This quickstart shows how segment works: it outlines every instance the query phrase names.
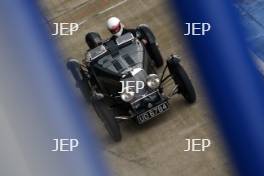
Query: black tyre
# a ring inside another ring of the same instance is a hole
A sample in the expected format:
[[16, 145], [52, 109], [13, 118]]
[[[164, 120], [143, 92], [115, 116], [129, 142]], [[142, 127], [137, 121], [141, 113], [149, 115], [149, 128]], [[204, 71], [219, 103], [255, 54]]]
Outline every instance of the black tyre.
[[142, 25], [138, 27], [138, 29], [140, 32], [142, 36], [142, 38], [146, 40], [147, 41], [146, 48], [149, 55], [153, 60], [156, 67], [160, 67], [164, 64], [163, 59], [158, 46], [156, 40], [155, 36], [149, 27], [145, 26], [146, 25]]
[[193, 86], [187, 74], [184, 69], [180, 64], [178, 59], [176, 58], [172, 58], [167, 61], [168, 68], [173, 79], [175, 83], [179, 85], [179, 94], [180, 92], [188, 103], [194, 103], [196, 100], [196, 94]]
[[103, 100], [99, 100], [93, 99], [92, 102], [94, 108], [97, 114], [102, 121], [106, 129], [113, 140], [117, 142], [120, 141], [121, 141], [122, 137], [121, 134], [120, 127], [116, 119], [114, 118], [116, 114], [113, 108], [109, 107]]
[[90, 89], [88, 85], [88, 79], [84, 74], [82, 71], [79, 61], [75, 59], [69, 58], [66, 64], [67, 67], [70, 71], [71, 72], [74, 79], [76, 83], [76, 87], [78, 87], [83, 95], [86, 101], [90, 101], [89, 100], [91, 93]]
[[87, 83], [88, 79], [82, 72], [80, 65], [80, 63], [75, 59], [69, 59], [67, 62], [67, 67], [71, 72], [76, 82], [76, 85], [81, 91], [87, 101], [91, 101], [94, 108], [97, 114], [104, 124], [105, 127], [110, 135], [114, 141], [120, 141], [121, 139], [121, 134], [119, 125], [114, 117], [115, 117], [115, 111], [111, 108], [105, 104], [103, 100], [98, 100], [94, 98], [92, 98], [90, 89]]
[[156, 42], [155, 44], [147, 44], [147, 49], [150, 56], [153, 60], [156, 67], [158, 68], [162, 66], [163, 66], [164, 62], [159, 49], [157, 45], [156, 46]]
[[102, 39], [100, 35], [98, 33], [94, 32], [90, 32], [86, 34], [85, 38], [86, 42], [90, 49], [92, 49], [100, 45], [101, 43], [102, 45]]

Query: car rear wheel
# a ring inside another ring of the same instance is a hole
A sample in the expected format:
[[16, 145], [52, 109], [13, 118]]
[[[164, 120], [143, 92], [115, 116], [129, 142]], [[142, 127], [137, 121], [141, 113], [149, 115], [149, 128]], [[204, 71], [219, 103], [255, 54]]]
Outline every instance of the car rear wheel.
[[156, 67], [160, 67], [164, 64], [163, 59], [158, 46], [156, 40], [156, 39], [153, 33], [150, 28], [145, 25], [142, 25], [138, 27], [138, 29], [142, 35], [142, 38], [146, 40], [147, 41], [146, 45], [146, 49], [147, 49], [149, 55], [154, 62], [154, 63]]
[[184, 69], [180, 64], [178, 59], [173, 57], [167, 61], [169, 71], [175, 83], [175, 84], [179, 85], [179, 94], [180, 92], [188, 103], [194, 103], [196, 100], [196, 94], [193, 86], [187, 74]]
[[155, 44], [157, 43], [152, 43], [154, 44], [147, 44], [147, 49], [150, 56], [152, 58], [154, 63], [157, 68], [161, 67], [162, 65], [163, 67], [163, 59], [161, 55], [160, 51], [157, 45]]
[[86, 34], [85, 38], [86, 42], [90, 49], [92, 49], [100, 45], [101, 43], [102, 45], [102, 39], [100, 35], [98, 33], [94, 32], [90, 32]]
[[105, 127], [109, 134], [115, 142], [121, 141], [122, 136], [121, 135], [120, 127], [116, 119], [115, 118], [116, 113], [115, 113], [114, 109], [108, 106], [103, 100], [104, 99], [99, 100], [95, 99], [91, 101], [93, 102], [92, 103], [94, 108], [98, 116], [102, 121]]

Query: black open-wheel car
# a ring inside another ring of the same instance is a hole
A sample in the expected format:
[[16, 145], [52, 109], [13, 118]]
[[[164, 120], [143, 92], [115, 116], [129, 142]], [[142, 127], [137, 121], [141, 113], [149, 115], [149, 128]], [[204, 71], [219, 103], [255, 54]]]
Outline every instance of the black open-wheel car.
[[[91, 102], [97, 114], [104, 124], [105, 127], [114, 141], [121, 141], [121, 135], [119, 121], [122, 120], [134, 119], [138, 124], [142, 124], [166, 111], [169, 107], [168, 101], [174, 94], [181, 94], [188, 103], [194, 103], [196, 99], [195, 91], [191, 82], [183, 67], [180, 65], [180, 61], [178, 57], [174, 55], [169, 56], [161, 76], [157, 76], [155, 68], [163, 66], [163, 59], [159, 50], [155, 37], [150, 29], [146, 25], [142, 25], [137, 28], [137, 33], [135, 37], [132, 33], [127, 33], [113, 40], [109, 40], [103, 41], [98, 33], [93, 32], [86, 34], [86, 41], [90, 49], [87, 51], [85, 59], [80, 62], [75, 59], [68, 59], [67, 66], [75, 79], [77, 86], [81, 91], [87, 101]], [[174, 86], [167, 96], [164, 91], [164, 88], [171, 80]]]

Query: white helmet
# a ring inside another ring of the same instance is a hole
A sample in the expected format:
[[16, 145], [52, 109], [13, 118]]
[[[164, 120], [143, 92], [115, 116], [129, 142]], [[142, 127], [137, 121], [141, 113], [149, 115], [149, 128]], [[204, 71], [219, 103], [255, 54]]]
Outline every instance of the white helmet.
[[121, 35], [123, 31], [123, 24], [121, 23], [119, 18], [115, 17], [112, 17], [108, 19], [107, 22], [107, 27], [110, 32], [114, 35], [118, 37], [121, 36]]

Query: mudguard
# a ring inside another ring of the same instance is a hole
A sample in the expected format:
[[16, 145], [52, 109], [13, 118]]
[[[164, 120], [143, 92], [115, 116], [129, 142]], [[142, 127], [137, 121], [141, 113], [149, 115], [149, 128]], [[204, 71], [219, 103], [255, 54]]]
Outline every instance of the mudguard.
[[100, 35], [98, 34], [100, 33], [94, 32], [90, 32], [86, 34], [85, 38], [86, 42], [90, 49], [92, 49], [100, 45], [101, 43], [102, 45], [102, 39]]
[[139, 25], [137, 28], [139, 32], [140, 32], [143, 37], [141, 37], [147, 40], [149, 44], [153, 44], [156, 43], [156, 38], [151, 29], [146, 25]]

